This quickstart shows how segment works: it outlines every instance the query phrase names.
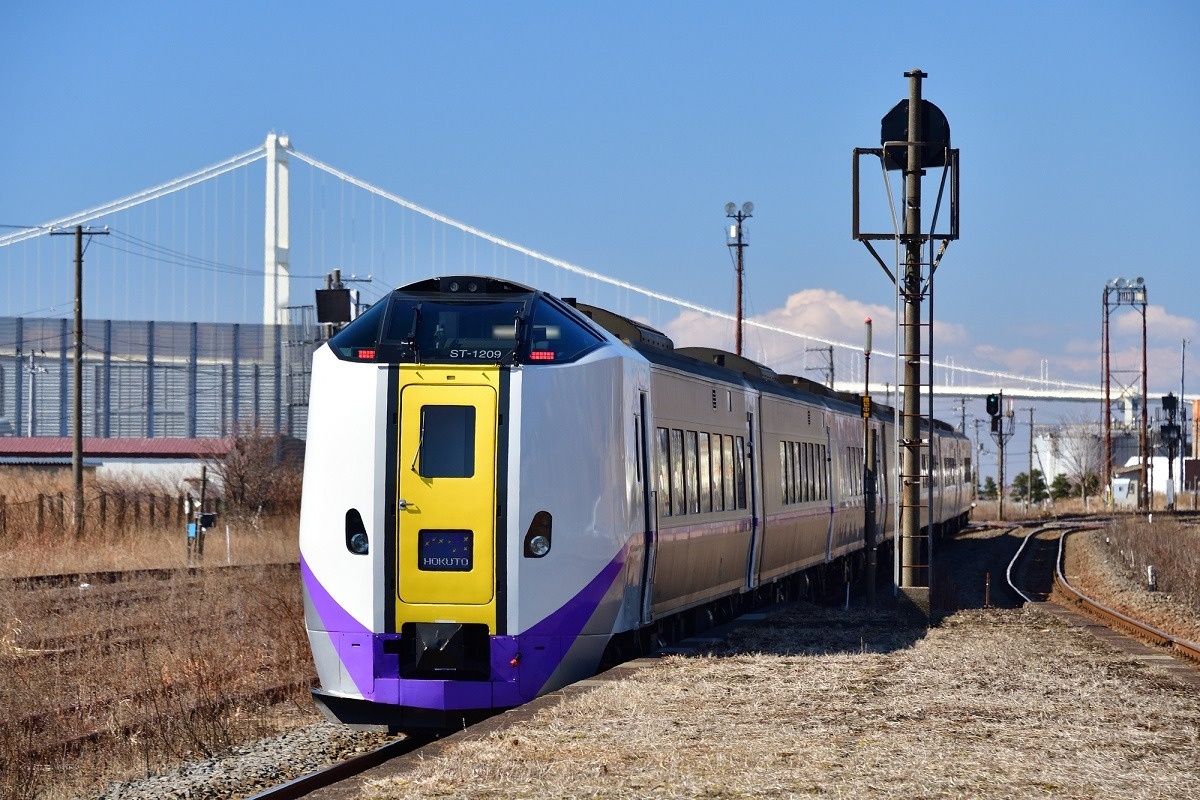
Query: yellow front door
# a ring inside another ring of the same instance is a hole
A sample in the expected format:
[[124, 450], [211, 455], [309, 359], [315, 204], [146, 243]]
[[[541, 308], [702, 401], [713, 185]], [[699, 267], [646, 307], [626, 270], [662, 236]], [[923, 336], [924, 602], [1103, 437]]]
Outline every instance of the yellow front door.
[[495, 631], [495, 572], [497, 368], [419, 368], [402, 371], [397, 473], [398, 597], [396, 623], [446, 621], [486, 623]]

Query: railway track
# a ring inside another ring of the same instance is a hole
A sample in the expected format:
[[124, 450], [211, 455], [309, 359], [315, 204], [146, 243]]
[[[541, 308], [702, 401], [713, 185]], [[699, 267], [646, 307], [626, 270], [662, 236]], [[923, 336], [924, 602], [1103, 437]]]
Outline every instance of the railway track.
[[293, 800], [307, 796], [321, 789], [325, 789], [360, 775], [391, 760], [414, 752], [433, 741], [436, 737], [407, 736], [403, 739], [382, 746], [305, 775], [275, 787], [270, 788], [251, 796], [248, 800]]
[[1071, 533], [1091, 528], [1091, 525], [1058, 525], [1035, 528], [1026, 537], [1007, 568], [1008, 585], [1029, 603], [1052, 602], [1054, 598], [1064, 599], [1070, 608], [1078, 611], [1110, 628], [1123, 632], [1152, 645], [1169, 649], [1173, 653], [1200, 666], [1200, 645], [1161, 630], [1109, 607], [1098, 601], [1085, 595], [1070, 585], [1062, 571], [1065, 543]]
[[1101, 621], [1107, 626], [1128, 632], [1140, 639], [1161, 647], [1169, 648], [1172, 652], [1200, 665], [1200, 645], [1158, 629], [1124, 614], [1084, 595], [1069, 584], [1062, 572], [1063, 550], [1068, 534], [1076, 529], [1071, 529], [1063, 533], [1059, 540], [1059, 544], [1055, 562], [1055, 590], [1074, 606], [1090, 616]]
[[121, 570], [69, 573], [0, 578], [0, 589], [6, 588], [23, 589], [56, 588], [61, 589], [78, 588], [83, 585], [95, 586], [126, 583], [144, 580], [155, 580], [164, 581], [177, 579], [181, 575], [196, 577], [202, 574], [232, 574], [252, 570], [274, 571], [283, 574], [298, 574], [299, 568], [298, 563], [283, 562], [267, 564], [246, 564], [143, 569], [139, 570]]

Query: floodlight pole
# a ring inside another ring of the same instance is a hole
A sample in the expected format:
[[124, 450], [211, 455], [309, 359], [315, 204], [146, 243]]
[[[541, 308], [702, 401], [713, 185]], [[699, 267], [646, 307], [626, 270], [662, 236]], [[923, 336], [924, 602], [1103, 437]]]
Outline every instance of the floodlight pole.
[[[1141, 416], [1138, 453], [1139, 470], [1137, 506], [1139, 510], [1151, 508], [1152, 497], [1149, 493], [1147, 435], [1148, 430], [1147, 328], [1146, 317], [1148, 294], [1144, 279], [1139, 277], [1131, 281], [1123, 278], [1113, 279], [1106, 283], [1103, 295], [1103, 308], [1102, 377], [1104, 385], [1105, 463], [1106, 494], [1112, 506], [1112, 478], [1111, 391], [1110, 386], [1113, 374], [1109, 339], [1111, 306], [1129, 305], [1140, 313], [1142, 338], [1140, 374], [1141, 382]], [[1115, 296], [1115, 304], [1109, 300]]]
[[727, 217], [736, 220], [732, 228], [727, 246], [736, 249], [736, 310], [735, 353], [740, 356], [743, 354], [743, 298], [744, 248], [749, 245], [744, 241], [743, 230], [743, 221], [752, 216], [753, 204], [749, 202], [744, 203], [741, 209], [735, 210], [735, 206], [732, 202], [726, 204], [725, 208]]

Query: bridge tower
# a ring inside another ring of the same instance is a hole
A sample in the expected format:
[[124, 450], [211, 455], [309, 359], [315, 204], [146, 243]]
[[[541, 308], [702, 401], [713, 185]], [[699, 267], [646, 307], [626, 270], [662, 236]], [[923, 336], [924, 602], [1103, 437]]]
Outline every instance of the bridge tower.
[[266, 156], [266, 168], [264, 294], [263, 325], [273, 325], [286, 323], [286, 308], [289, 304], [289, 168], [288, 154], [290, 147], [289, 137], [270, 133], [265, 142]]

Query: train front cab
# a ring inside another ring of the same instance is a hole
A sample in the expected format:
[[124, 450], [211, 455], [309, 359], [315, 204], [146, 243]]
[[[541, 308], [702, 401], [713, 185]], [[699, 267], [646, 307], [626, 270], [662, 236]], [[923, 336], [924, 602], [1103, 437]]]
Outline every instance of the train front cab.
[[[352, 364], [340, 363], [341, 371], [367, 369], [388, 385], [372, 412], [339, 420], [339, 437], [376, 439], [377, 487], [361, 525], [370, 544], [347, 568], [326, 568], [319, 556], [347, 561], [321, 530], [341, 521], [336, 507], [302, 517], [301, 539], [310, 637], [322, 684], [313, 697], [328, 717], [352, 725], [406, 730], [451, 727], [530, 700], [556, 680], [576, 679], [562, 662], [594, 612], [597, 595], [621, 590], [614, 571], [623, 564], [610, 553], [596, 570], [595, 590], [581, 592], [564, 579], [562, 593], [542, 592], [545, 603], [524, 614], [511, 578], [528, 556], [536, 558], [542, 524], [548, 545], [550, 516], [521, 507], [519, 487], [510, 491], [509, 464], [522, 464], [518, 451], [538, 441], [538, 428], [531, 424], [522, 440], [519, 386], [537, 371], [553, 386], [555, 369], [598, 348], [606, 340], [558, 303], [536, 302], [532, 290], [517, 287], [488, 311], [485, 296], [461, 301], [484, 320], [476, 337], [465, 337], [470, 315], [443, 297], [448, 278], [426, 298], [397, 293], [373, 340], [344, 347]], [[355, 492], [336, 471], [323, 475], [322, 497]], [[321, 453], [331, 452], [329, 431], [310, 424], [310, 439]], [[564, 509], [542, 504], [569, 525], [573, 520]], [[371, 609], [348, 609], [365, 595], [371, 598]], [[592, 369], [611, 370], [612, 358], [601, 358]], [[539, 586], [526, 580], [525, 593], [536, 596]], [[350, 398], [351, 409], [363, 404], [361, 398]], [[322, 371], [332, 361], [322, 355]], [[321, 371], [322, 380], [338, 377]]]

